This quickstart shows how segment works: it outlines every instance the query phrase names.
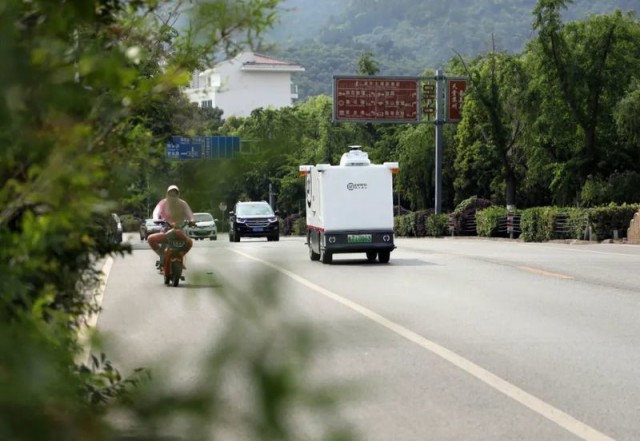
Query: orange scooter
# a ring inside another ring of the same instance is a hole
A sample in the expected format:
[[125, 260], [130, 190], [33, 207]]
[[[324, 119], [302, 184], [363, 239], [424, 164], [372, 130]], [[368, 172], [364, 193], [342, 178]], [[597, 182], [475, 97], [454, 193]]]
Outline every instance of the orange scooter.
[[[188, 243], [188, 239], [182, 230], [183, 226], [177, 226], [166, 231], [166, 240], [161, 245], [159, 250], [160, 254], [160, 260], [155, 263], [158, 268], [162, 264], [165, 285], [172, 285], [176, 288], [179, 284], [180, 280], [185, 280], [182, 275], [184, 258], [189, 248]], [[166, 226], [170, 228], [169, 224], [162, 222]], [[189, 222], [184, 225], [190, 225]]]

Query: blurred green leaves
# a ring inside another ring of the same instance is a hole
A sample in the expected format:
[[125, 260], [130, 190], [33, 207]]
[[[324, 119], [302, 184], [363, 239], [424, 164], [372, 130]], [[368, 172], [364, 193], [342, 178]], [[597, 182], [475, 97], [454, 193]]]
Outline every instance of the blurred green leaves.
[[[215, 384], [206, 383], [191, 391], [159, 393], [156, 385], [148, 388], [149, 371], [135, 371], [125, 378], [106, 355], [92, 356], [88, 365], [77, 365], [76, 358], [83, 350], [77, 335], [89, 315], [99, 311], [93, 293], [100, 282], [98, 269], [107, 255], [127, 253], [128, 247], [110, 242], [107, 233], [110, 215], [136, 182], [148, 182], [150, 175], [168, 168], [160, 153], [166, 137], [175, 134], [175, 121], [166, 122], [176, 109], [186, 120], [200, 112], [186, 102], [180, 89], [188, 83], [192, 70], [218, 55], [232, 52], [259, 39], [262, 32], [271, 25], [278, 0], [206, 1], [111, 0], [32, 1], [6, 0], [0, 7], [0, 57], [9, 68], [0, 70], [0, 322], [0, 438], [4, 440], [158, 439], [168, 426], [163, 424], [185, 418], [193, 423], [181, 434], [187, 439], [208, 439], [208, 429], [222, 423], [215, 412]], [[256, 408], [241, 416], [240, 422], [252, 423], [256, 440], [266, 433], [270, 439], [294, 439], [284, 409], [295, 394], [309, 396], [296, 376], [309, 350], [308, 333], [283, 331], [272, 323], [268, 334], [254, 327], [268, 325], [255, 317], [243, 323], [255, 328], [254, 336], [272, 336], [272, 341], [260, 340], [258, 352], [232, 332], [212, 351], [208, 380], [220, 380], [222, 364], [232, 360], [244, 366], [246, 377], [254, 384]], [[220, 114], [201, 116], [213, 132], [220, 124]], [[114, 413], [129, 414], [133, 423], [132, 433], [115, 417]], [[275, 352], [285, 351], [283, 359], [273, 359]]]

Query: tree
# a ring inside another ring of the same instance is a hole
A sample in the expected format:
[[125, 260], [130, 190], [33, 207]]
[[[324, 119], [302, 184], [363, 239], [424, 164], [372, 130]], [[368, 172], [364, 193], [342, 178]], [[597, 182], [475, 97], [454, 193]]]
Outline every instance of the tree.
[[[357, 74], [362, 75], [375, 76], [380, 70], [372, 52], [363, 52], [358, 62]], [[365, 140], [366, 140], [366, 144], [371, 145], [376, 143], [379, 138], [377, 127], [371, 123], [365, 123], [364, 125], [360, 125], [359, 129], [362, 133]]]
[[[631, 87], [629, 93], [620, 100], [616, 105], [614, 114], [618, 135], [625, 141], [634, 146], [640, 146], [640, 79], [637, 79]], [[635, 163], [639, 162], [637, 157]], [[636, 149], [638, 152], [640, 149]]]
[[[612, 116], [615, 108], [637, 71], [640, 59], [638, 51], [638, 21], [631, 15], [624, 15], [618, 11], [609, 15], [593, 16], [583, 22], [561, 23], [561, 13], [572, 1], [562, 0], [540, 0], [534, 10], [534, 28], [540, 35], [529, 47], [529, 56], [536, 75], [540, 77], [535, 109], [549, 109], [560, 107], [554, 113], [565, 114], [567, 118], [549, 117], [551, 113], [546, 114], [544, 120], [537, 122], [541, 148], [548, 148], [551, 158], [557, 158], [552, 185], [559, 201], [567, 203], [577, 199], [582, 186], [590, 175], [604, 177], [623, 166], [629, 158], [628, 153], [616, 148], [617, 137]], [[543, 135], [544, 130], [551, 132], [565, 132], [563, 139]], [[574, 135], [577, 128], [578, 138]]]
[[[495, 187], [494, 178], [502, 179], [507, 206], [516, 206], [516, 194], [519, 177], [522, 173], [519, 167], [523, 158], [522, 137], [523, 113], [522, 109], [524, 105], [523, 95], [528, 79], [526, 73], [517, 57], [493, 51], [484, 57], [478, 57], [467, 70], [471, 85], [465, 99], [465, 106], [463, 120], [459, 125], [457, 137], [459, 144], [458, 151], [461, 161], [457, 162], [456, 168], [460, 173], [460, 178], [456, 180], [458, 189], [464, 190], [467, 185], [473, 185], [474, 178], [465, 180], [464, 176], [476, 169], [484, 170], [486, 180], [483, 191], [470, 191], [473, 194], [488, 198], [488, 187]], [[466, 156], [474, 159], [475, 163], [462, 159]], [[475, 154], [468, 156], [467, 145]], [[503, 199], [498, 194], [497, 199]]]
[[372, 52], [363, 52], [358, 62], [358, 68], [357, 73], [360, 75], [375, 75], [379, 73], [380, 69], [376, 61]]
[[401, 191], [403, 198], [409, 200], [412, 210], [419, 210], [429, 208], [434, 205], [435, 191], [434, 185], [435, 179], [434, 171], [435, 167], [435, 134], [433, 128], [429, 125], [424, 124], [415, 126], [405, 126], [403, 131], [398, 134], [398, 160], [400, 164], [400, 169], [396, 181], [396, 189]]
[[[81, 352], [77, 332], [85, 314], [97, 309], [85, 288], [95, 281], [97, 259], [127, 249], [109, 244], [95, 217], [108, 216], [138, 174], [175, 170], [162, 156], [163, 142], [176, 126], [163, 124], [168, 108], [188, 114], [196, 110], [180, 103], [179, 88], [187, 84], [190, 71], [215, 50], [236, 49], [238, 44], [252, 42], [272, 20], [276, 0], [189, 2], [197, 21], [182, 34], [174, 28], [171, 16], [187, 2], [159, 2], [155, 0], [77, 0], [60, 2], [9, 0], [3, 2], [0, 17], [0, 54], [11, 68], [0, 70], [0, 244], [0, 389], [0, 439], [57, 439], [157, 439], [175, 415], [190, 428], [189, 439], [205, 439], [213, 419], [202, 414], [222, 407], [217, 394], [207, 394], [217, 370], [194, 390], [181, 395], [160, 391], [156, 384], [149, 393], [117, 400], [143, 378], [124, 379], [106, 358], [96, 357], [90, 365], [75, 359]], [[256, 353], [255, 348], [267, 348], [266, 342], [307, 350], [311, 343], [309, 334], [293, 327], [281, 335], [279, 328], [258, 326], [262, 318], [246, 314], [239, 333], [232, 325], [218, 352], [211, 353], [212, 367], [238, 373], [237, 363], [250, 363], [256, 376], [256, 405], [244, 420], [256, 439], [293, 439], [282, 405], [289, 402], [304, 405], [296, 369], [305, 370], [298, 353], [281, 354], [274, 363], [272, 348]], [[277, 295], [261, 280], [261, 305], [244, 304], [246, 311], [265, 311], [277, 305]], [[113, 409], [128, 414], [140, 432], [129, 434], [105, 417]], [[307, 403], [328, 403], [326, 398], [310, 393]], [[248, 332], [264, 340], [237, 340]], [[329, 407], [321, 405], [314, 412], [326, 412]], [[349, 438], [344, 432], [333, 439]]]

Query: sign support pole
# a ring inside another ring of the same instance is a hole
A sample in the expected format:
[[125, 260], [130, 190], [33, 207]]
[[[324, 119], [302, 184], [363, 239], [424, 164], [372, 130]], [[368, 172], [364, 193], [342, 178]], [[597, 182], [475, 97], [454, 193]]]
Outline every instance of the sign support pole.
[[273, 208], [271, 209], [275, 210], [274, 204], [275, 204], [274, 198], [274, 194], [272, 189], [272, 185], [270, 182], [268, 187], [269, 195], [269, 205]]
[[445, 122], [445, 117], [444, 112], [445, 108], [444, 97], [444, 70], [440, 68], [436, 70], [436, 102], [435, 139], [436, 143], [435, 148], [435, 201], [434, 214], [441, 214], [442, 198], [442, 172], [443, 150], [443, 129]]

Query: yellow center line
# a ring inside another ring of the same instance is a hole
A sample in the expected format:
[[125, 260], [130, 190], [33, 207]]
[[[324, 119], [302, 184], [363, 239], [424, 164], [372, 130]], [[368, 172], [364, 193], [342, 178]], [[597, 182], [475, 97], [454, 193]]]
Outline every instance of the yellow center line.
[[519, 269], [530, 272], [532, 273], [550, 277], [553, 277], [561, 279], [575, 279], [575, 277], [568, 275], [564, 274], [545, 271], [540, 269], [526, 266], [518, 266]]

